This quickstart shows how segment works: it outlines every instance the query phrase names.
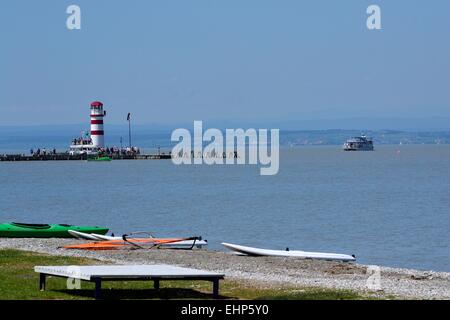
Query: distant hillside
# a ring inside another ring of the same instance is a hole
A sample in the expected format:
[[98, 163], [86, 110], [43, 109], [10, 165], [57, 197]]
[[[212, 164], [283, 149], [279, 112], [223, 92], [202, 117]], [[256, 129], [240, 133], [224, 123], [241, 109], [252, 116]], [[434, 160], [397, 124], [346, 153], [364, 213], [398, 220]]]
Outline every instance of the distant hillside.
[[426, 132], [413, 132], [389, 130], [360, 131], [356, 130], [315, 130], [311, 131], [307, 131], [283, 131], [280, 135], [280, 143], [283, 145], [338, 145], [343, 143], [346, 139], [363, 134], [373, 138], [375, 144], [450, 144], [450, 131]]

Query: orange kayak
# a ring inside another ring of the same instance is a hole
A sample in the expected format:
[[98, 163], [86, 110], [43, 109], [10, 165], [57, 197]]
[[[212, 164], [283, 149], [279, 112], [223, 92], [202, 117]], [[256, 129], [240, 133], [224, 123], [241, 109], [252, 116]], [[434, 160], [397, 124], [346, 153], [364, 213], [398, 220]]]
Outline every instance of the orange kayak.
[[193, 238], [131, 238], [126, 240], [114, 240], [95, 242], [63, 246], [63, 248], [68, 249], [91, 250], [112, 250], [121, 249], [150, 247], [156, 247], [160, 245], [179, 242], [187, 240], [193, 240]]

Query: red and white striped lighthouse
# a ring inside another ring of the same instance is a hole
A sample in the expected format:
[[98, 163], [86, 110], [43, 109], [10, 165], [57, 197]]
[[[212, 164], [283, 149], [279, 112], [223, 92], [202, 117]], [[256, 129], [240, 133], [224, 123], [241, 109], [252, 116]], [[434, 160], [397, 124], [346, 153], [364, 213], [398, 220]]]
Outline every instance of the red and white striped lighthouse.
[[90, 112], [91, 126], [90, 134], [92, 141], [92, 145], [95, 147], [104, 148], [104, 138], [103, 119], [106, 113], [103, 109], [103, 103], [99, 101], [95, 101], [91, 103], [91, 114]]

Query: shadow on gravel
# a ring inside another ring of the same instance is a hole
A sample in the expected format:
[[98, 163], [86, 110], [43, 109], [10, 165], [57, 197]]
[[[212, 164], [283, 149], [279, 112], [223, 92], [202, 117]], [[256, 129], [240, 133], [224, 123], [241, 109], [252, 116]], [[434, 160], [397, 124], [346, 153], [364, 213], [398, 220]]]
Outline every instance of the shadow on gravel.
[[[212, 293], [206, 293], [190, 289], [166, 288], [162, 288], [158, 290], [152, 289], [106, 289], [102, 289], [102, 300], [115, 300], [130, 299], [134, 300], [151, 299], [163, 299], [161, 300], [170, 299], [213, 299]], [[52, 290], [57, 292], [89, 299], [94, 299], [94, 290], [90, 289], [82, 289], [80, 290]], [[220, 295], [218, 299], [235, 299], [237, 298], [224, 296]]]

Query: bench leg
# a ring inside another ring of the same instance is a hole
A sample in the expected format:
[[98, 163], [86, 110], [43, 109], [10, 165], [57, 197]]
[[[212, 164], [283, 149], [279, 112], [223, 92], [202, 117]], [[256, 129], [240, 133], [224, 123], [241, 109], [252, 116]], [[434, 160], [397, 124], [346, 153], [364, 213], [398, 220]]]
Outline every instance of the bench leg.
[[39, 287], [40, 291], [44, 291], [45, 290], [46, 280], [46, 274], [40, 273], [39, 276]]
[[160, 288], [160, 281], [159, 279], [155, 279], [154, 282], [154, 288], [155, 290], [159, 290]]
[[212, 279], [213, 285], [213, 298], [215, 299], [219, 298], [219, 279], [214, 279], [213, 281]]
[[95, 291], [94, 295], [95, 299], [101, 299], [101, 279], [95, 279]]

